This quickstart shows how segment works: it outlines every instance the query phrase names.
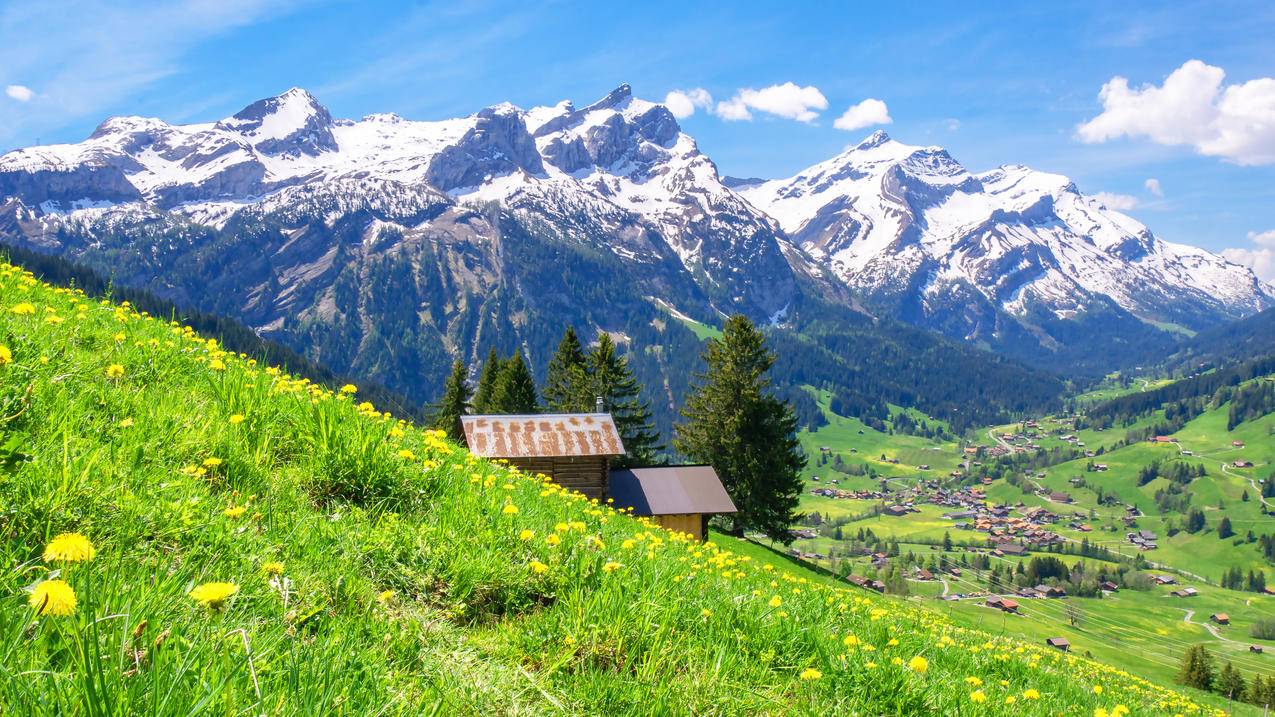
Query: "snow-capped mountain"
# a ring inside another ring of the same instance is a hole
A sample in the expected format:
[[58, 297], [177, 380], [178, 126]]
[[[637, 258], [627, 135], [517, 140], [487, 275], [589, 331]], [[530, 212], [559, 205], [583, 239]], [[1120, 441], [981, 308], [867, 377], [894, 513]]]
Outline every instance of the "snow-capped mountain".
[[[1113, 306], [1148, 322], [1173, 322], [1196, 330], [1225, 318], [1244, 316], [1272, 305], [1274, 292], [1249, 270], [1201, 249], [1157, 240], [1144, 225], [1080, 192], [1068, 178], [1012, 164], [979, 174], [969, 172], [942, 148], [905, 145], [878, 131], [842, 153], [786, 179], [736, 184], [736, 191], [774, 218], [792, 239], [863, 295], [905, 312], [912, 321], [961, 331], [967, 338], [994, 341], [993, 334], [1004, 329], [1002, 312], [1036, 330], [1043, 312], [1065, 320]], [[951, 321], [954, 309], [963, 320]]]
[[[880, 133], [788, 179], [745, 182], [725, 180], [665, 107], [636, 98], [626, 84], [579, 110], [570, 102], [526, 110], [504, 103], [455, 120], [415, 121], [388, 114], [340, 120], [300, 88], [257, 102], [220, 121], [180, 126], [141, 116], [108, 118], [82, 143], [24, 148], [0, 156], [0, 238], [88, 261], [172, 297], [235, 315], [302, 348], [346, 331], [362, 343], [387, 311], [443, 341], [436, 351], [475, 348], [496, 304], [520, 323], [537, 313], [602, 325], [642, 316], [690, 316], [704, 321], [734, 310], [779, 323], [807, 299], [888, 314], [1018, 356], [1037, 359], [1108, 338], [1170, 340], [1155, 324], [1171, 323], [1194, 329], [1273, 305], [1272, 294], [1252, 273], [1203, 250], [1159, 241], [1139, 223], [1082, 194], [1066, 178], [1012, 165], [973, 175], [940, 148], [907, 146]], [[397, 288], [370, 309], [368, 298], [384, 287], [366, 285], [384, 271]], [[331, 363], [341, 371], [359, 363], [361, 347]]]

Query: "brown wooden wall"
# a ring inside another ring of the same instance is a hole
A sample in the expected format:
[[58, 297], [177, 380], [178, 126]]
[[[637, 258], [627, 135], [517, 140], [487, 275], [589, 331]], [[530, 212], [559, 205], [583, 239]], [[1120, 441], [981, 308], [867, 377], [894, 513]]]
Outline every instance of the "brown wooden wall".
[[677, 514], [675, 515], [664, 515], [654, 516], [655, 521], [661, 526], [667, 529], [692, 534], [698, 540], [704, 540], [704, 514]]
[[610, 460], [606, 457], [596, 456], [569, 457], [524, 457], [507, 459], [510, 464], [527, 473], [547, 475], [561, 486], [580, 492], [591, 498], [605, 499]]

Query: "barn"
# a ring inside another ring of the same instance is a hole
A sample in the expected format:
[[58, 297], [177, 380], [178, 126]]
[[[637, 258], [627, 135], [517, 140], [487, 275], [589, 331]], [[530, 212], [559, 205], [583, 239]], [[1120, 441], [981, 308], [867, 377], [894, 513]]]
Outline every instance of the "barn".
[[611, 415], [606, 413], [585, 414], [475, 415], [461, 417], [467, 445], [473, 454], [485, 458], [502, 459], [525, 473], [545, 475], [560, 485], [601, 501], [611, 499], [616, 509], [630, 509], [633, 515], [650, 517], [665, 528], [689, 533], [702, 540], [706, 537], [708, 520], [712, 515], [736, 512], [736, 508], [712, 466], [673, 466], [610, 470], [610, 460], [624, 455], [625, 450]]
[[701, 541], [706, 537], [708, 522], [712, 515], [736, 512], [736, 508], [713, 468], [707, 465], [689, 466], [688, 465], [614, 470], [610, 472], [608, 490], [616, 508], [631, 508], [634, 515], [651, 517], [664, 528], [692, 534]]
[[607, 477], [611, 459], [624, 455], [625, 450], [610, 413], [588, 414], [486, 415], [463, 416], [461, 420], [469, 450], [475, 455], [486, 458], [502, 459], [526, 473], [547, 475], [560, 485], [580, 492], [591, 498], [605, 500], [607, 491]]

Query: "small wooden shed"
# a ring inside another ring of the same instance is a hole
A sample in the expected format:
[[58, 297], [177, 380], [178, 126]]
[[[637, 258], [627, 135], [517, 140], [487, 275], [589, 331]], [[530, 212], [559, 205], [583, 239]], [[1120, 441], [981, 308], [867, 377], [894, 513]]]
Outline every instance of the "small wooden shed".
[[609, 475], [608, 494], [618, 509], [631, 508], [634, 515], [651, 517], [664, 528], [692, 534], [701, 541], [706, 537], [709, 517], [718, 514], [735, 513], [737, 509], [713, 468], [705, 464], [612, 470]]
[[461, 420], [469, 450], [476, 456], [504, 459], [524, 472], [547, 475], [560, 485], [580, 492], [591, 498], [606, 499], [610, 459], [624, 455], [625, 450], [610, 414], [604, 413], [585, 414], [485, 415], [462, 416]]
[[1215, 613], [1210, 615], [1210, 621], [1219, 625], [1229, 625], [1229, 617], [1227, 613]]
[[1070, 641], [1063, 637], [1052, 637], [1045, 641], [1048, 646], [1053, 647], [1062, 651], [1066, 652], [1070, 650]]

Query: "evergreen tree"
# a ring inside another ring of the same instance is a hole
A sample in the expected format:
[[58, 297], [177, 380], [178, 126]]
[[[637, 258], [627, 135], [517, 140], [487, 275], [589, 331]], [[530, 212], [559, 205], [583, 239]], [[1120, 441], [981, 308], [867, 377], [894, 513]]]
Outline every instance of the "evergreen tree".
[[649, 465], [656, 462], [663, 446], [659, 444], [659, 434], [654, 428], [649, 404], [641, 400], [641, 389], [630, 368], [626, 358], [617, 354], [613, 340], [604, 332], [599, 334], [598, 344], [588, 356], [589, 382], [593, 395], [602, 398], [604, 409], [611, 414], [627, 453], [616, 461], [616, 465], [622, 467]]
[[1212, 690], [1215, 678], [1213, 659], [1212, 655], [1201, 645], [1195, 645], [1188, 648], [1182, 659], [1177, 677], [1177, 683], [1206, 691]]
[[1196, 533], [1202, 530], [1206, 527], [1205, 517], [1202, 511], [1198, 509], [1193, 509], [1188, 514], [1186, 522], [1186, 530], [1191, 533]]
[[475, 413], [482, 414], [495, 413], [492, 400], [497, 380], [501, 370], [501, 362], [495, 348], [491, 348], [479, 377], [477, 387], [472, 399], [472, 407]]
[[793, 539], [788, 529], [793, 521], [803, 483], [799, 474], [806, 462], [795, 436], [796, 420], [792, 407], [772, 395], [766, 374], [776, 359], [766, 347], [764, 337], [745, 316], [737, 315], [726, 320], [722, 336], [709, 341], [703, 355], [707, 370], [698, 375], [681, 413], [686, 420], [676, 427], [675, 447], [688, 458], [713, 465], [739, 511], [731, 516], [733, 533], [740, 535], [747, 529], [759, 530], [773, 539], [788, 543]]
[[534, 378], [520, 352], [515, 352], [511, 357], [502, 361], [492, 392], [491, 402], [493, 413], [506, 414], [530, 414], [539, 412], [539, 402]]
[[450, 374], [445, 384], [442, 397], [436, 407], [433, 417], [433, 428], [444, 431], [455, 441], [464, 442], [464, 435], [461, 419], [470, 409], [470, 391], [467, 381], [468, 371], [463, 361], [458, 359], [454, 363]]
[[1239, 699], [1243, 697], [1246, 685], [1241, 673], [1228, 661], [1223, 667], [1218, 676], [1216, 683], [1216, 688], [1219, 693], [1231, 700]]
[[1219, 538], [1224, 539], [1231, 537], [1235, 534], [1229, 517], [1223, 517], [1218, 525], [1218, 532]]
[[594, 407], [594, 396], [590, 395], [586, 357], [583, 349], [573, 328], [569, 326], [565, 331], [555, 353], [548, 364], [546, 379], [542, 393], [547, 407], [553, 411], [567, 413], [591, 411]]

